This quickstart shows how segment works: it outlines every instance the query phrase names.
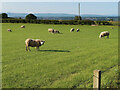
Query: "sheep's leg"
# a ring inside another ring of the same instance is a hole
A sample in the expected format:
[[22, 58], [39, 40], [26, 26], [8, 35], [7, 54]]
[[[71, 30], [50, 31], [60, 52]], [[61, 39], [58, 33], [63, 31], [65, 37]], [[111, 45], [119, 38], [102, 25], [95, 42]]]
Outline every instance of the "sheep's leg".
[[28, 45], [29, 52], [30, 51], [31, 51], [29, 47]]
[[109, 36], [106, 37], [109, 38]]
[[26, 47], [26, 51], [28, 51], [27, 46]]
[[36, 47], [36, 50], [39, 51], [39, 47]]

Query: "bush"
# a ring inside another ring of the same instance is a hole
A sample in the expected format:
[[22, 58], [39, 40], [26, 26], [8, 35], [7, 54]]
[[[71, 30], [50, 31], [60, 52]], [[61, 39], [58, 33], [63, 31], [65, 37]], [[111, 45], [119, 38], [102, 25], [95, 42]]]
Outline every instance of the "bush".
[[[30, 23], [43, 24], [59, 24], [72, 25], [90, 25], [95, 24], [95, 22], [91, 20], [40, 20], [34, 19], [36, 20], [32, 19], [31, 20], [27, 19], [18, 19], [12, 18], [8, 18], [6, 19], [2, 19], [2, 22], [5, 23]], [[101, 25], [113, 25], [109, 22], [105, 21], [96, 21], [96, 24]]]
[[107, 21], [97, 21], [95, 22], [99, 25], [111, 25], [113, 24]]
[[2, 19], [7, 18], [8, 18], [8, 15], [6, 13], [2, 13], [1, 15], [0, 13], [0, 19], [2, 16]]
[[34, 20], [38, 18], [33, 14], [29, 14], [24, 18], [28, 20]]

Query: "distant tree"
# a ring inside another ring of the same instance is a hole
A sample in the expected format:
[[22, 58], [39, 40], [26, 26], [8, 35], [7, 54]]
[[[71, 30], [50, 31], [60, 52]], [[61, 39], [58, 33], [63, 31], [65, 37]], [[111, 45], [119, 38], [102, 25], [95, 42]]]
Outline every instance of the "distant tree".
[[81, 16], [75, 16], [74, 20], [82, 20]]
[[19, 19], [22, 19], [20, 16]]
[[109, 21], [113, 21], [113, 19], [109, 19]]
[[0, 13], [0, 19], [1, 17], [4, 18], [8, 18], [8, 15], [6, 13], [2, 13], [1, 15]]
[[28, 20], [34, 19], [34, 20], [38, 18], [33, 14], [29, 14], [24, 18]]

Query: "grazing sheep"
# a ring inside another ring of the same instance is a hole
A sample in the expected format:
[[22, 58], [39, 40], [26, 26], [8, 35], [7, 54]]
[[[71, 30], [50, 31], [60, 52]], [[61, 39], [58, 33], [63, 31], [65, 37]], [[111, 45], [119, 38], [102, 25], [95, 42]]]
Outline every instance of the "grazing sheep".
[[77, 33], [78, 32], [81, 30], [77, 29]]
[[12, 30], [10, 29], [8, 29], [8, 32], [12, 32]]
[[37, 39], [33, 40], [35, 39], [26, 39], [25, 42], [26, 47], [26, 51], [28, 51], [29, 50], [30, 52], [30, 47], [29, 49], [30, 45], [32, 47], [36, 47], [37, 50], [39, 50], [39, 46], [43, 45], [45, 42], [45, 41]]
[[105, 32], [101, 32], [99, 36], [99, 38], [101, 38], [105, 36], [107, 36], [107, 38], [109, 38], [109, 34], [111, 34], [107, 31], [103, 31]]
[[93, 24], [90, 26], [97, 26], [99, 25]]
[[54, 29], [48, 29], [48, 32], [54, 33]]
[[74, 30], [74, 28], [72, 28], [71, 27], [70, 32], [73, 32]]
[[54, 33], [61, 33], [57, 30], [54, 30]]
[[21, 28], [25, 28], [25, 25], [22, 25]]

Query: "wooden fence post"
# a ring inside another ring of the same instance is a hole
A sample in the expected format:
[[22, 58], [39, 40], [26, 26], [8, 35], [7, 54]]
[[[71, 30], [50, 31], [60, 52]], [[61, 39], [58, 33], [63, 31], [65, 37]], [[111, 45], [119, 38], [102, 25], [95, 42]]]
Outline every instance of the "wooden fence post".
[[99, 70], [94, 70], [93, 74], [94, 72], [93, 79], [93, 90], [100, 90], [101, 82], [101, 71]]

